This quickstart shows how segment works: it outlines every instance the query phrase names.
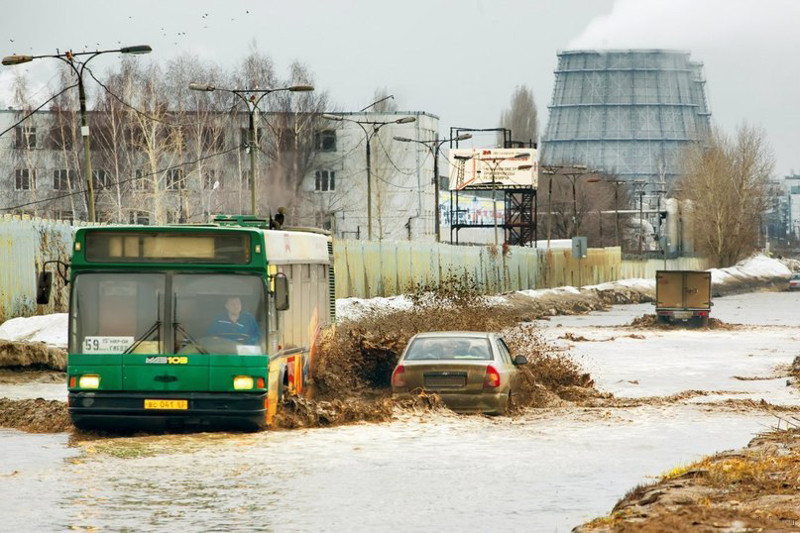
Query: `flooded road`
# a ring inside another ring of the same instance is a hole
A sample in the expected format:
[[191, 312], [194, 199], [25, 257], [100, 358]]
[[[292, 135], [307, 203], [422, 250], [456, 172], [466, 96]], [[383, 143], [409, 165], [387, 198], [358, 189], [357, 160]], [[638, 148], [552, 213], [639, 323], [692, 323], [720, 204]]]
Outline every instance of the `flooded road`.
[[[0, 513], [8, 530], [135, 530], [392, 531], [462, 530], [531, 531], [569, 531], [574, 525], [607, 512], [631, 487], [712, 452], [744, 446], [755, 434], [777, 423], [771, 413], [737, 404], [708, 405], [723, 399], [750, 399], [800, 407], [800, 397], [779, 373], [800, 351], [800, 330], [794, 317], [800, 294], [761, 293], [715, 299], [714, 316], [720, 320], [753, 325], [729, 330], [638, 330], [616, 327], [652, 310], [652, 306], [617, 306], [609, 312], [577, 317], [557, 317], [541, 323], [544, 335], [565, 348], [594, 376], [600, 389], [625, 397], [663, 396], [692, 389], [720, 392], [665, 405], [646, 405], [630, 408], [562, 408], [533, 411], [516, 418], [463, 416], [443, 414], [402, 415], [390, 423], [251, 434], [210, 434], [126, 437], [70, 442], [66, 435], [32, 435], [0, 429]], [[16, 394], [13, 386], [0, 385], [0, 397]], [[561, 338], [567, 332], [590, 340], [579, 342]]]

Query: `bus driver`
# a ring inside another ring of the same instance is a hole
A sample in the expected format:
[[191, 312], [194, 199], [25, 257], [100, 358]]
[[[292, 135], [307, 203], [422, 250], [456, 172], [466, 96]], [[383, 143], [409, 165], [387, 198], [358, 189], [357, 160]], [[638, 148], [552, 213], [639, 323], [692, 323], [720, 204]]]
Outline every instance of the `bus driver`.
[[240, 296], [231, 296], [226, 299], [225, 306], [225, 310], [217, 315], [209, 328], [208, 333], [209, 336], [215, 336], [234, 341], [238, 343], [251, 345], [258, 344], [261, 336], [257, 322], [254, 316], [250, 313], [246, 311], [242, 311], [242, 304]]

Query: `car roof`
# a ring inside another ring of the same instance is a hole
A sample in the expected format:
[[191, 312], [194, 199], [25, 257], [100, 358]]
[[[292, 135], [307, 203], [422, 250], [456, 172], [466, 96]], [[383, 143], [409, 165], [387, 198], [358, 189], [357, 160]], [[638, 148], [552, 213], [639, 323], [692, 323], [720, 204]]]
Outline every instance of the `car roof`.
[[489, 338], [496, 335], [496, 333], [486, 332], [464, 331], [437, 331], [433, 332], [428, 332], [418, 333], [414, 338], [461, 338], [465, 337], [478, 338]]

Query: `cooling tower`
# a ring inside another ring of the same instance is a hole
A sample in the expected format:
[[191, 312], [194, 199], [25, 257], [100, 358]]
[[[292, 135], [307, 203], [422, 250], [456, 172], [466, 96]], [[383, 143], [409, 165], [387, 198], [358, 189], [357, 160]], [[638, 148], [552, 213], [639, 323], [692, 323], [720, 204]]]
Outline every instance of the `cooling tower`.
[[701, 63], [691, 61], [688, 52], [665, 50], [582, 50], [559, 52], [553, 95], [546, 132], [542, 140], [542, 165], [585, 165], [590, 169], [600, 169], [621, 179], [670, 183], [680, 172], [681, 151], [691, 143], [703, 140], [710, 132], [710, 114], [706, 97]]

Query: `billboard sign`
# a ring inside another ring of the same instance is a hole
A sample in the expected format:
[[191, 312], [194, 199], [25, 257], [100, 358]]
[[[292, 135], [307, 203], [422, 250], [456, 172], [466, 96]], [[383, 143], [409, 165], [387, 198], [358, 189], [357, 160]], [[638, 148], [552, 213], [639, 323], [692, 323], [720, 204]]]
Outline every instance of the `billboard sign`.
[[449, 151], [450, 167], [450, 190], [489, 189], [495, 188], [500, 189], [522, 188], [535, 189], [538, 185], [538, 151], [532, 148], [506, 149], [453, 149]]

